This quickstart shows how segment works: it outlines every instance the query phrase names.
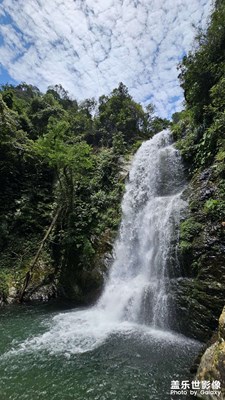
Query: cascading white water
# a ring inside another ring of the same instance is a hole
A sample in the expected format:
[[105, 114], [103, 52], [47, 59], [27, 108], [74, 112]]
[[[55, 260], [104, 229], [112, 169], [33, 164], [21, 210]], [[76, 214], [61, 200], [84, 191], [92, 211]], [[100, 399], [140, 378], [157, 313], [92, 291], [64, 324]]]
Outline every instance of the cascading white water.
[[[169, 300], [169, 282], [168, 269], [170, 264], [177, 264], [173, 258], [172, 242], [176, 242], [176, 229], [184, 203], [181, 196], [184, 185], [184, 178], [181, 160], [178, 152], [171, 143], [171, 135], [169, 130], [165, 130], [156, 135], [151, 139], [142, 144], [134, 158], [122, 205], [122, 221], [119, 236], [114, 248], [115, 260], [112, 267], [102, 295], [97, 304], [91, 308], [57, 315], [53, 320], [54, 322], [49, 331], [42, 335], [28, 341], [32, 346], [43, 347], [53, 352], [66, 350], [69, 354], [91, 350], [104, 341], [112, 332], [130, 329], [144, 324], [155, 328], [168, 329]], [[25, 347], [29, 344], [25, 342]]]
[[[150, 140], [144, 143], [136, 154], [132, 166], [122, 205], [123, 216], [120, 231], [120, 235], [115, 246], [115, 260], [103, 294], [98, 303], [97, 307], [104, 310], [114, 320], [127, 321], [147, 323], [155, 327], [168, 328], [168, 294], [166, 290], [167, 268], [171, 251], [171, 244], [180, 216], [180, 212], [184, 205], [181, 195], [184, 183], [183, 169], [179, 153], [171, 143], [171, 132], [167, 130], [156, 135]], [[146, 300], [149, 304], [146, 308]]]

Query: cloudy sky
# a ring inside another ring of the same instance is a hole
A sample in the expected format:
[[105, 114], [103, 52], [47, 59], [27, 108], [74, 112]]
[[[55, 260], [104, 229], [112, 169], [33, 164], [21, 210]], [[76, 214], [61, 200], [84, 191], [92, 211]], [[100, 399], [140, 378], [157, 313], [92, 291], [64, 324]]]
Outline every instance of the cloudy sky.
[[61, 83], [73, 96], [79, 100], [89, 97], [98, 97], [103, 94], [107, 94], [121, 82], [125, 84], [136, 101], [146, 104], [152, 102], [161, 116], [166, 117], [180, 109], [182, 102], [182, 94], [177, 77], [177, 64], [184, 54], [192, 48], [197, 27], [204, 27], [212, 9], [212, 0], [4, 0], [0, 1], [0, 83], [24, 81], [35, 85], [44, 91], [48, 85]]

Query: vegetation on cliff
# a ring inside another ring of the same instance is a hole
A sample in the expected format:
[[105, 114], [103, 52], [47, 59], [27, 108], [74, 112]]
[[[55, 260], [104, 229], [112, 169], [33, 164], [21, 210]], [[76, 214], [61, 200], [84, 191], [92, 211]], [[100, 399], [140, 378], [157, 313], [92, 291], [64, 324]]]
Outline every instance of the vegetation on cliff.
[[225, 291], [225, 249], [224, 245], [225, 229], [225, 109], [225, 1], [218, 1], [207, 30], [199, 33], [196, 42], [196, 50], [185, 56], [180, 66], [180, 79], [185, 97], [185, 110], [173, 116], [173, 133], [186, 165], [190, 180], [187, 195], [189, 199], [189, 208], [187, 219], [182, 222], [179, 249], [183, 273], [186, 278], [181, 282], [182, 290], [178, 302], [184, 311], [182, 317], [186, 322], [187, 331], [191, 334], [206, 339], [217, 326], [218, 317], [224, 305]]
[[[0, 184], [1, 188], [0, 201], [0, 252], [0, 297], [4, 300], [26, 299], [34, 298], [40, 288], [40, 298], [53, 296], [56, 291], [67, 297], [80, 301], [88, 300], [101, 286], [104, 267], [101, 256], [109, 250], [112, 237], [119, 223], [121, 198], [124, 186], [124, 182], [120, 172], [125, 159], [135, 150], [142, 140], [150, 137], [169, 122], [154, 116], [152, 105], [145, 110], [131, 98], [126, 87], [122, 83], [108, 96], [101, 96], [98, 103], [93, 99], [88, 99], [80, 103], [71, 99], [68, 94], [60, 85], [49, 87], [46, 93], [42, 93], [35, 87], [24, 83], [17, 86], [4, 85], [0, 92]], [[43, 293], [44, 285], [47, 289]]]

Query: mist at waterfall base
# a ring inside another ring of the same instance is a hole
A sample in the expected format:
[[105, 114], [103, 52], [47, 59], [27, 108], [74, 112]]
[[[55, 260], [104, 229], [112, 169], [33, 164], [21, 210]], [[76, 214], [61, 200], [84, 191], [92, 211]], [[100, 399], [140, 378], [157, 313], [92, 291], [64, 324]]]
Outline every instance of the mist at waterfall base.
[[173, 297], [170, 287], [170, 278], [179, 275], [179, 265], [176, 254], [176, 249], [180, 216], [185, 207], [182, 194], [185, 184], [183, 169], [179, 154], [172, 144], [170, 132], [166, 130], [156, 135], [150, 140], [142, 144], [133, 161], [122, 205], [122, 221], [118, 238], [114, 247], [114, 261], [102, 295], [96, 305], [87, 309], [78, 309], [59, 312], [49, 306], [16, 308], [8, 307], [1, 311], [0, 356], [0, 400], [28, 399], [73, 400], [89, 399], [120, 400], [134, 399], [143, 400], [147, 399], [160, 400], [170, 399], [170, 386], [172, 380], [189, 380], [189, 368], [199, 348], [200, 344], [172, 331], [176, 317], [173, 313]]

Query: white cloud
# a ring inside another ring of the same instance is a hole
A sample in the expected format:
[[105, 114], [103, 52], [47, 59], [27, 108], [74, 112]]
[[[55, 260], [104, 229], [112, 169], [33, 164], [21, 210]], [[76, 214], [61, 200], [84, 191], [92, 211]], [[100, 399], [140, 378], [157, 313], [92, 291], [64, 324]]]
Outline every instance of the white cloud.
[[6, 20], [0, 28], [0, 34], [4, 39], [0, 51], [0, 63], [16, 81], [24, 81], [38, 86], [44, 91], [48, 85], [60, 83], [74, 96], [79, 99], [106, 94], [118, 85], [120, 81], [127, 85], [135, 100], [147, 104], [150, 97], [160, 115], [164, 117], [181, 108], [182, 94], [177, 77], [178, 73], [176, 67], [180, 57], [192, 47], [195, 30], [192, 25], [205, 27], [207, 19], [212, 8], [212, 0], [75, 0], [3, 0], [0, 6], [0, 15], [7, 15], [11, 17], [12, 23]]

